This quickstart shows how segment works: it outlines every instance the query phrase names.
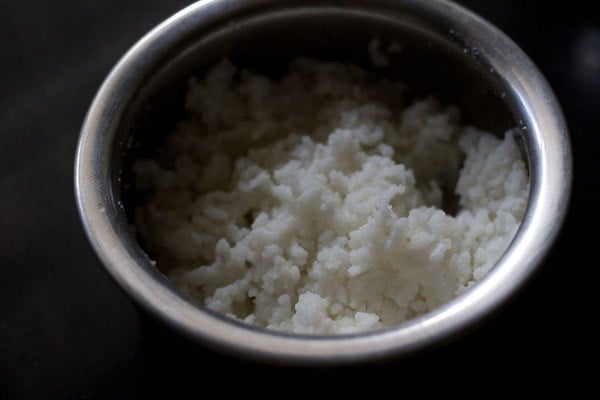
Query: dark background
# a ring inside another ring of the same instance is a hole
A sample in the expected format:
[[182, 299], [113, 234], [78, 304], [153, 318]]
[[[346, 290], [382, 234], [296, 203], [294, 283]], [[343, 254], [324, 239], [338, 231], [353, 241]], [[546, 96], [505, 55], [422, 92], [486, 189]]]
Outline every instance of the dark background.
[[259, 382], [267, 392], [266, 382], [289, 384], [289, 393], [301, 393], [315, 382], [337, 387], [347, 384], [385, 389], [386, 384], [402, 387], [421, 379], [434, 384], [422, 388], [430, 391], [443, 376], [455, 382], [447, 388], [458, 395], [481, 381], [493, 387], [509, 387], [516, 381], [547, 385], [562, 382], [570, 375], [573, 389], [592, 385], [600, 370], [597, 320], [600, 316], [597, 244], [598, 232], [600, 124], [600, 18], [581, 1], [555, 2], [514, 0], [460, 1], [498, 26], [523, 48], [546, 76], [562, 105], [569, 127], [573, 147], [575, 178], [568, 217], [561, 234], [547, 260], [523, 292], [487, 324], [453, 342], [415, 357], [374, 365], [349, 368], [305, 369], [261, 366], [190, 347], [188, 343], [141, 315], [105, 272], [86, 239], [75, 206], [72, 178], [75, 148], [81, 123], [97, 88], [116, 61], [142, 35], [190, 1], [174, 0], [52, 0], [0, 0], [0, 243], [0, 399], [89, 399], [162, 397], [181, 387], [199, 395], [206, 386], [229, 390], [225, 382]]

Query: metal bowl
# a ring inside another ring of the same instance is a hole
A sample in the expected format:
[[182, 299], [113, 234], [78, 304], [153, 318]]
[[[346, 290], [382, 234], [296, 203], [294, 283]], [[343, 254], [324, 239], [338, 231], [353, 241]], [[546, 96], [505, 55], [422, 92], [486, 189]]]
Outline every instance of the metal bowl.
[[[315, 4], [299, 0], [214, 0], [195, 3], [172, 16], [141, 39], [120, 60], [103, 83], [91, 105], [81, 131], [75, 163], [75, 189], [80, 215], [91, 243], [107, 270], [139, 306], [200, 344], [243, 357], [272, 362], [315, 364], [351, 363], [407, 355], [453, 338], [485, 321], [519, 291], [540, 266], [559, 232], [566, 213], [572, 179], [571, 152], [567, 129], [558, 102], [543, 76], [517, 45], [495, 27], [463, 7], [447, 1], [381, 0], [321, 1]], [[389, 66], [376, 71], [404, 81], [417, 95], [433, 94], [459, 106], [464, 122], [498, 133], [515, 126], [520, 128], [520, 143], [530, 170], [531, 188], [524, 220], [505, 254], [485, 277], [460, 296], [437, 309], [392, 328], [360, 334], [327, 337], [278, 333], [245, 325], [205, 309], [186, 298], [156, 269], [130, 230], [129, 216], [136, 194], [129, 188], [131, 158], [149, 151], [181, 115], [186, 81], [226, 55], [237, 63], [268, 74], [280, 74], [290, 57], [301, 55], [357, 63], [370, 69], [369, 44], [373, 38], [383, 43], [399, 43], [403, 51], [390, 55]]]

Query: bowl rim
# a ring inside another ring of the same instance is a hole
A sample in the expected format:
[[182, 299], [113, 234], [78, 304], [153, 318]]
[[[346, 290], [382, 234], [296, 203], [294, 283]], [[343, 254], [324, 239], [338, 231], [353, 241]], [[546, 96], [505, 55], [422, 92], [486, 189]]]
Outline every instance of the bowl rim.
[[[490, 23], [462, 6], [445, 0], [422, 2], [406, 0], [354, 0], [343, 6], [333, 0], [327, 0], [308, 6], [299, 0], [268, 0], [249, 2], [230, 0], [213, 0], [194, 3], [171, 16], [140, 39], [116, 64], [104, 81], [91, 104], [82, 126], [75, 156], [74, 179], [77, 208], [87, 236], [104, 267], [131, 298], [149, 312], [194, 340], [231, 354], [276, 363], [331, 364], [374, 360], [408, 354], [455, 337], [487, 319], [512, 298], [540, 265], [560, 231], [569, 203], [572, 179], [572, 159], [567, 127], [559, 104], [550, 86], [532, 61], [512, 40]], [[208, 24], [233, 13], [252, 8], [253, 12], [271, 12], [276, 9], [299, 13], [303, 8], [321, 7], [339, 11], [350, 6], [370, 10], [394, 10], [428, 14], [453, 28], [448, 31], [455, 41], [477, 47], [478, 55], [511, 87], [513, 95], [526, 116], [522, 126], [529, 141], [528, 153], [531, 175], [530, 196], [525, 217], [507, 252], [490, 272], [467, 292], [434, 310], [394, 328], [342, 336], [290, 335], [251, 327], [196, 306], [174, 290], [166, 278], [152, 268], [151, 261], [128, 235], [111, 186], [110, 149], [114, 148], [116, 121], [125, 111], [133, 86], [139, 83], [139, 76], [150, 70], [156, 52], [166, 55], [200, 24]], [[537, 233], [526, 235], [525, 230]]]

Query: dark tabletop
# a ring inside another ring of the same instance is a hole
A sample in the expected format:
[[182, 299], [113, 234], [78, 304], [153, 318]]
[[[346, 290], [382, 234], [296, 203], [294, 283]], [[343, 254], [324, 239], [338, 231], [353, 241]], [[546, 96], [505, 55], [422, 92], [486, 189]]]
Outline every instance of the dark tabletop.
[[573, 148], [575, 177], [568, 217], [559, 238], [544, 264], [523, 292], [488, 323], [450, 343], [414, 357], [366, 366], [321, 369], [272, 367], [253, 364], [197, 348], [140, 314], [106, 273], [86, 239], [75, 206], [73, 187], [74, 152], [82, 120], [97, 88], [117, 59], [142, 35], [172, 13], [190, 2], [181, 0], [28, 0], [1, 0], [0, 9], [0, 399], [89, 399], [161, 397], [180, 387], [200, 394], [205, 384], [226, 390], [225, 380], [286, 383], [291, 390], [304, 390], [314, 382], [336, 387], [355, 383], [380, 388], [397, 385], [409, 385], [420, 377], [435, 383], [442, 375], [454, 379], [453, 390], [461, 393], [480, 380], [495, 387], [509, 385], [516, 380], [533, 381], [541, 373], [543, 385], [555, 382], [547, 376], [577, 376], [577, 387], [585, 387], [600, 371], [599, 320], [600, 292], [598, 252], [599, 213], [600, 95], [600, 17], [583, 1], [552, 2], [516, 0], [460, 1], [498, 26], [525, 50], [546, 76], [562, 105], [568, 123]]

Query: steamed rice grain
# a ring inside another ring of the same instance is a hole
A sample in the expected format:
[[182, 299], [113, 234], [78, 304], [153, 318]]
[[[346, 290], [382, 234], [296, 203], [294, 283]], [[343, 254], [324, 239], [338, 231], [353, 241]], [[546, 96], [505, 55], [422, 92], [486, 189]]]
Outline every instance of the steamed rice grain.
[[[436, 308], [460, 294], [488, 272], [510, 243], [524, 214], [529, 188], [527, 168], [511, 131], [501, 138], [460, 123], [457, 107], [445, 106], [432, 97], [407, 105], [398, 100], [403, 84], [371, 75], [356, 66], [300, 58], [293, 61], [287, 74], [276, 80], [237, 68], [226, 59], [210, 70], [202, 80], [192, 79], [185, 104], [190, 115], [169, 135], [157, 158], [136, 161], [136, 187], [146, 195], [136, 211], [136, 227], [145, 248], [176, 286], [208, 308], [256, 326], [292, 333], [341, 334], [393, 326]], [[450, 215], [443, 207], [453, 190], [458, 199], [458, 212]]]

